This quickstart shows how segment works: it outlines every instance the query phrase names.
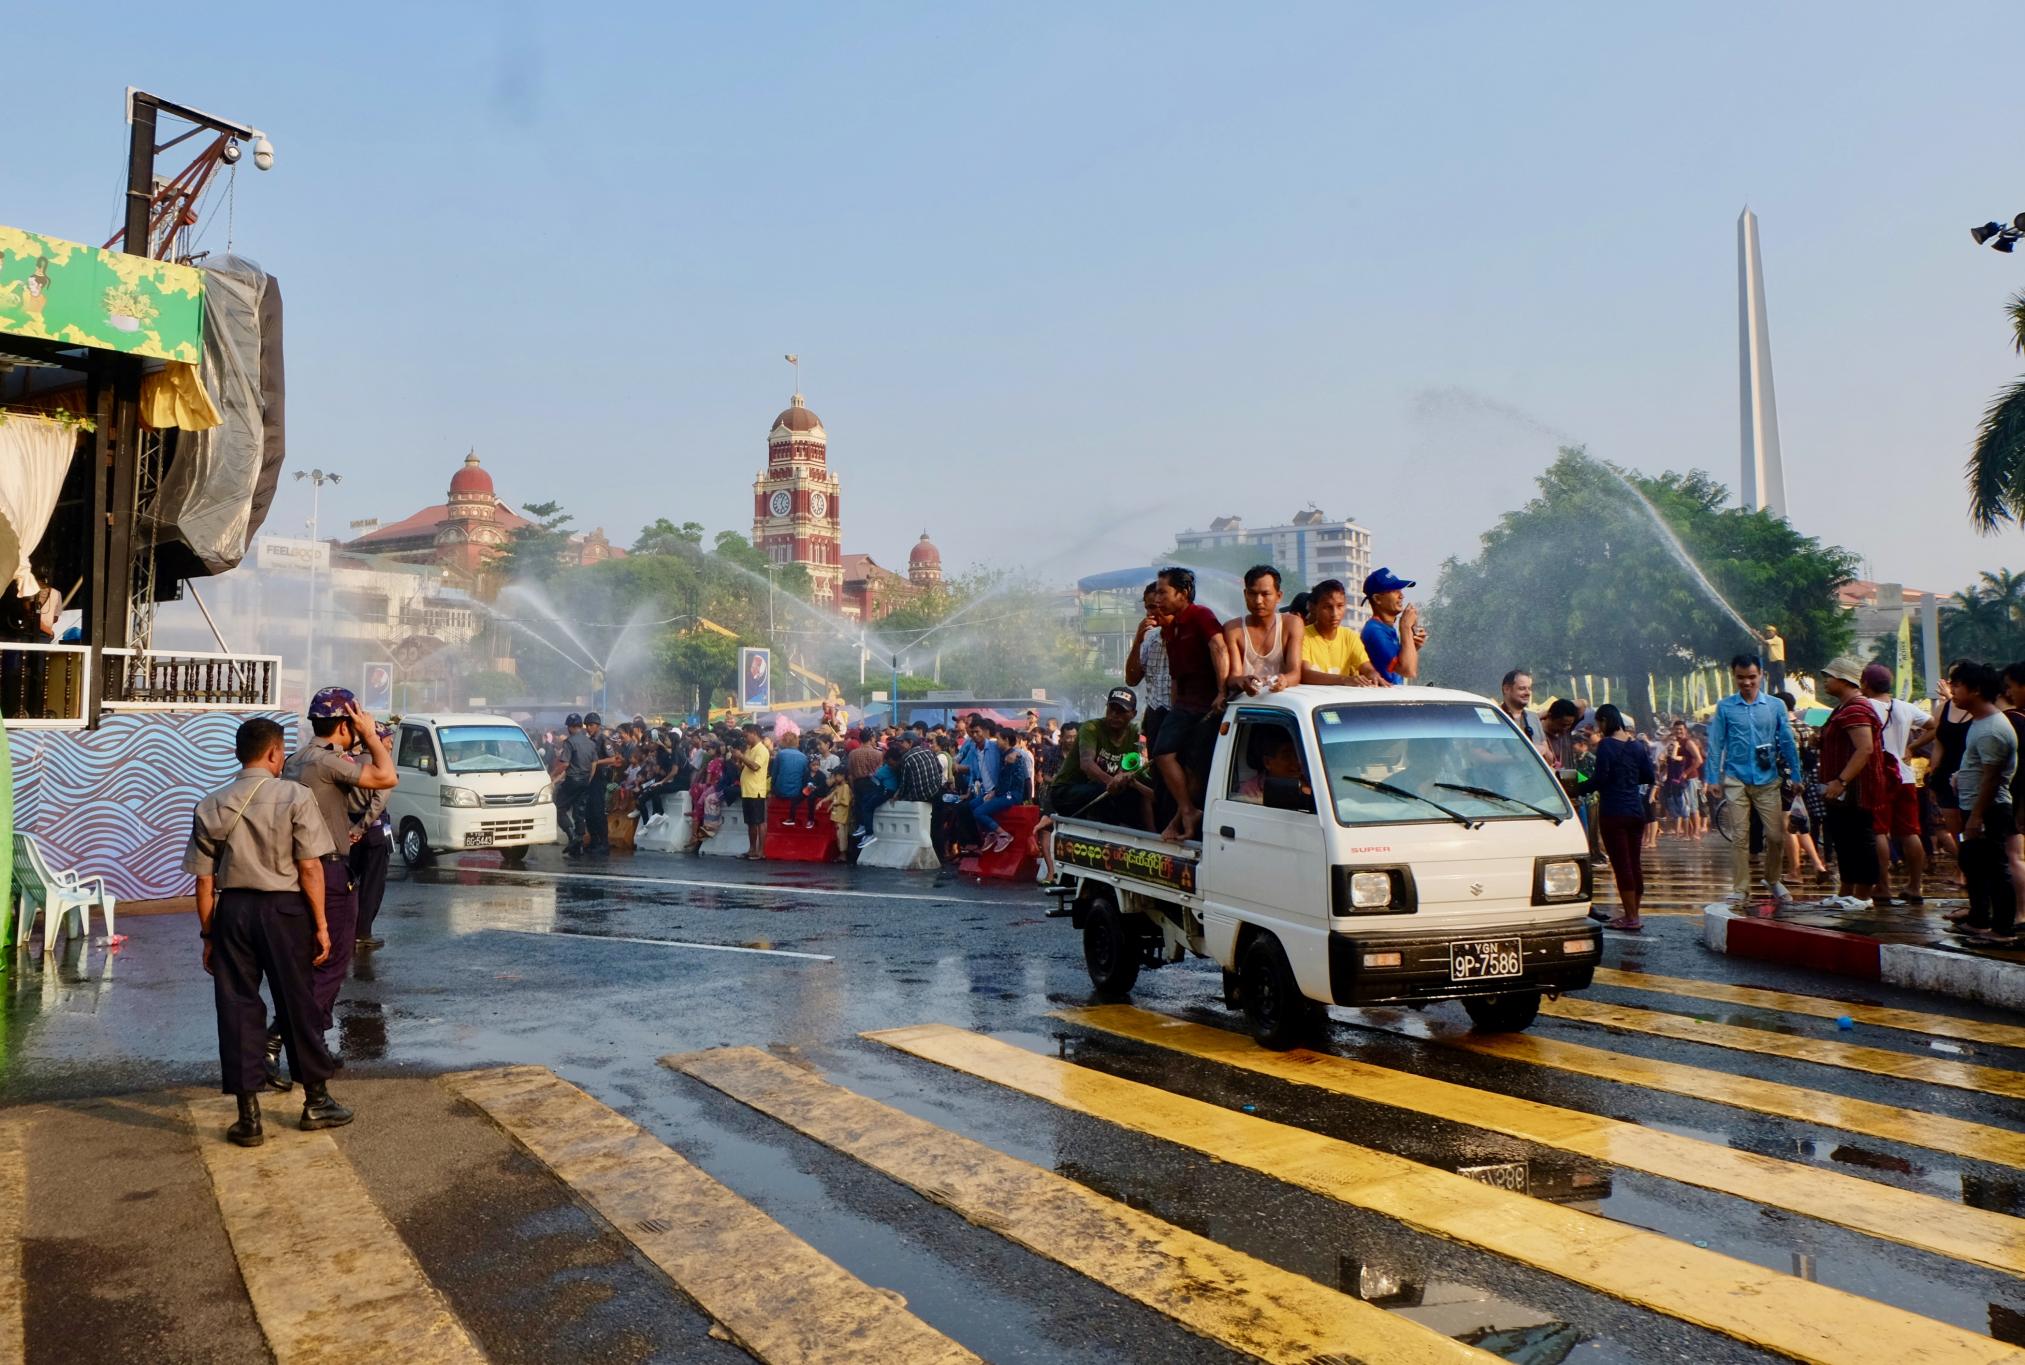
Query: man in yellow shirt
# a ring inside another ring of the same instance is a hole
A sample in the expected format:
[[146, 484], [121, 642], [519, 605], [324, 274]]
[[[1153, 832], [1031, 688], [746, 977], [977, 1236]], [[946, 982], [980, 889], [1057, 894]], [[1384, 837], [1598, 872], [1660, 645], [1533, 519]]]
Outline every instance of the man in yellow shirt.
[[1303, 685], [1387, 686], [1374, 667], [1357, 631], [1344, 628], [1343, 622], [1348, 610], [1347, 589], [1340, 580], [1328, 579], [1311, 589], [1308, 611], [1308, 625], [1304, 633], [1301, 654]]
[[749, 849], [744, 859], [763, 860], [767, 818], [768, 798], [770, 794], [772, 752], [756, 722], [743, 726], [746, 746], [734, 756], [741, 769], [739, 782], [743, 814], [747, 827]]

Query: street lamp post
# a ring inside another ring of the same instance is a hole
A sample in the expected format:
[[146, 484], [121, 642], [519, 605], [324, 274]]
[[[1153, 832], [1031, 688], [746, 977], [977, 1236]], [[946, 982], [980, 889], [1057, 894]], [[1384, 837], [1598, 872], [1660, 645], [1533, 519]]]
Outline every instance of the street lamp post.
[[317, 552], [321, 489], [327, 483], [333, 485], [342, 483], [342, 475], [316, 468], [309, 471], [295, 471], [293, 476], [296, 481], [308, 480], [312, 486], [312, 510], [308, 525], [312, 549], [309, 570], [310, 574], [308, 610], [306, 614], [305, 658], [305, 691], [309, 690], [314, 674], [315, 619], [317, 612]]

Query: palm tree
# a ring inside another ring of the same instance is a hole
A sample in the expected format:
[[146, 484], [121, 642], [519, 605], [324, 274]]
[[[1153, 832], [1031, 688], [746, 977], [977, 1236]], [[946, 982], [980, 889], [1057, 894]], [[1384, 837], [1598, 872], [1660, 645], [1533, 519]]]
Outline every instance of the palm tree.
[[1971, 658], [1985, 659], [2006, 657], [2011, 633], [2011, 620], [2002, 603], [1980, 588], [1972, 587], [1956, 595], [1954, 601], [1943, 608], [1942, 621], [1944, 652], [1949, 659]]
[[[2018, 379], [1998, 394], [1986, 411], [1967, 466], [1972, 521], [1980, 532], [1991, 533], [2004, 521], [2025, 521], [2025, 378]], [[2020, 293], [2007, 304], [2015, 349], [2025, 355], [2025, 293]]]
[[2006, 569], [1994, 571], [1981, 571], [1978, 589], [1980, 594], [2001, 607], [2009, 624], [2016, 626], [2025, 622], [2025, 575]]

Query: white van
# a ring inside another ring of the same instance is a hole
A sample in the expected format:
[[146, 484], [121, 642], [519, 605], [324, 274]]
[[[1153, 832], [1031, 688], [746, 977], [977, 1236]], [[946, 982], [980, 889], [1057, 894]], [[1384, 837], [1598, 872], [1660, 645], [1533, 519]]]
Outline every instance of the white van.
[[1232, 702], [1219, 722], [1200, 843], [1175, 844], [1066, 813], [1056, 818], [1055, 847], [1093, 984], [1101, 994], [1129, 993], [1140, 969], [1201, 955], [1224, 967], [1226, 1003], [1246, 1009], [1263, 1041], [1286, 1046], [1313, 1024], [1315, 1005], [1413, 1004], [1459, 999], [1481, 1031], [1519, 1031], [1531, 1024], [1542, 997], [1589, 986], [1600, 948], [1586, 838], [1555, 774], [1493, 701], [1472, 693], [1426, 688], [1305, 687]]
[[388, 794], [388, 811], [398, 848], [409, 868], [425, 866], [437, 852], [498, 848], [509, 867], [524, 863], [529, 846], [555, 843], [558, 835], [551, 780], [526, 732], [510, 718], [482, 713], [402, 717], [392, 743], [400, 784]]

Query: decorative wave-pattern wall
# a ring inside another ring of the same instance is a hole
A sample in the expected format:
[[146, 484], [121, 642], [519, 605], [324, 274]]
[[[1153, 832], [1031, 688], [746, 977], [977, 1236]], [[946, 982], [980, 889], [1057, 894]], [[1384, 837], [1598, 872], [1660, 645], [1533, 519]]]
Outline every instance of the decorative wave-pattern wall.
[[113, 894], [122, 899], [156, 899], [188, 894], [192, 879], [180, 870], [194, 804], [238, 773], [233, 743], [239, 725], [254, 715], [268, 715], [292, 735], [296, 719], [284, 712], [156, 712], [107, 714], [97, 731], [11, 731], [8, 736], [13, 767], [15, 829], [33, 835], [50, 866], [104, 875]]

